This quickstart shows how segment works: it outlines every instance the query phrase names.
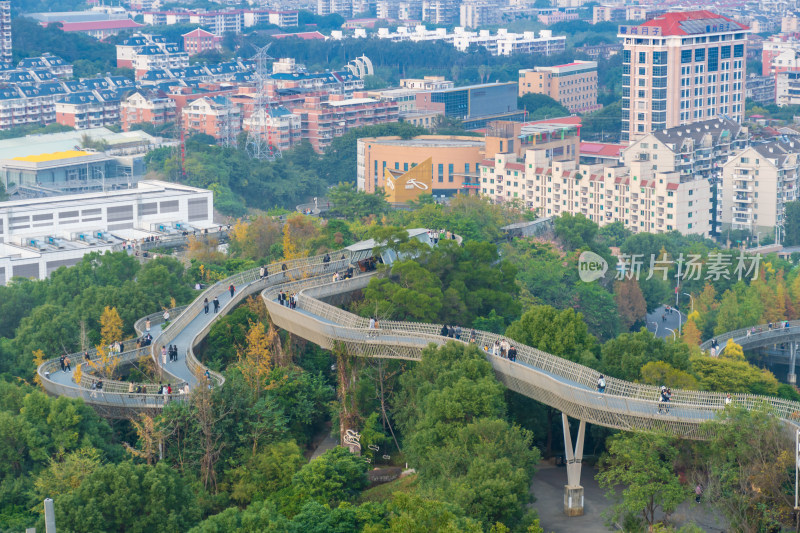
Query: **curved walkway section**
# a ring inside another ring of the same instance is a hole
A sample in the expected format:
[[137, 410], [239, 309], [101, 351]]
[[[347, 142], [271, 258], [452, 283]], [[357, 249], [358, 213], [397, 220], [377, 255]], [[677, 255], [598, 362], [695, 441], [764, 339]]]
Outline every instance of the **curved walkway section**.
[[[199, 295], [189, 306], [169, 311], [174, 320], [162, 331], [163, 313], [157, 313], [138, 320], [135, 326], [138, 336], [143, 335], [146, 318], [151, 318], [151, 334], [154, 340], [149, 347], [123, 352], [117, 359], [118, 364], [131, 363], [144, 356], [151, 358], [162, 377], [163, 383], [172, 383], [173, 395], [158, 394], [155, 383], [137, 384], [148, 387], [146, 393], [129, 393], [130, 382], [104, 380], [100, 391], [91, 387], [100, 380], [81, 353], [70, 355], [73, 371], [61, 372], [59, 358], [46, 361], [37, 370], [45, 390], [50, 394], [79, 398], [96, 407], [104, 416], [126, 418], [137, 412], [153, 413], [160, 411], [168, 401], [184, 401], [188, 397], [182, 392], [186, 384], [191, 389], [200, 383], [220, 387], [224, 382], [223, 376], [204, 367], [194, 355], [194, 349], [208, 332], [217, 318], [226, 314], [248, 296], [256, 294], [271, 286], [280, 287], [299, 279], [315, 280], [318, 284], [331, 279], [332, 273], [349, 265], [349, 252], [338, 251], [330, 255], [345, 258], [325, 263], [323, 255], [286, 261], [269, 265], [266, 278], [260, 279], [258, 268], [243, 272], [216, 283]], [[178, 361], [162, 364], [161, 347], [172, 344], [178, 346]], [[74, 381], [74, 370], [79, 362], [83, 365], [80, 383]], [[93, 349], [89, 354], [95, 367], [100, 364]], [[215, 296], [220, 301], [220, 310], [215, 314], [213, 303]], [[205, 299], [209, 301], [209, 311], [205, 311]], [[232, 295], [228, 288], [232, 285], [236, 288]]]
[[[725, 394], [699, 391], [675, 390], [668, 405], [660, 403], [660, 388], [606, 377], [607, 386], [604, 394], [597, 393], [596, 384], [599, 373], [587, 367], [524, 345], [515, 344], [518, 350], [517, 360], [513, 361], [490, 354], [486, 348], [503, 337], [488, 332], [476, 331], [476, 342], [486, 353], [499, 380], [513, 390], [551, 406], [572, 417], [603, 426], [626, 430], [666, 430], [673, 434], [692, 439], [708, 438], [701, 425], [725, 407]], [[277, 289], [266, 289], [262, 294], [272, 319], [278, 326], [328, 349], [341, 342], [351, 354], [367, 357], [394, 358], [419, 360], [423, 348], [432, 343], [440, 346], [453, 339], [440, 336], [441, 325], [382, 321], [379, 329], [369, 329], [368, 320], [324, 303], [319, 299], [366, 287], [368, 276], [341, 282], [319, 284], [318, 279], [292, 283], [290, 290], [299, 292], [297, 308], [293, 310], [279, 304], [276, 299]], [[733, 395], [733, 402], [752, 410], [766, 403], [785, 423], [800, 427], [800, 403], [769, 397], [744, 394]]]

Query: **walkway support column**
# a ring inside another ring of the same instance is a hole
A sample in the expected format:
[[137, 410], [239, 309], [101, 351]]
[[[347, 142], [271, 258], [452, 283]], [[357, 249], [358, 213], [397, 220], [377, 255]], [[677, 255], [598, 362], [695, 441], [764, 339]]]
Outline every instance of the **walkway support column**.
[[793, 340], [790, 344], [790, 355], [789, 370], [787, 378], [788, 383], [793, 385], [796, 384], [796, 370], [795, 372], [797, 349], [797, 345]]
[[566, 414], [562, 413], [562, 419], [567, 467], [567, 485], [565, 485], [564, 498], [564, 512], [566, 516], [582, 516], [584, 513], [584, 489], [580, 483], [581, 470], [583, 451], [586, 424], [584, 420], [580, 420], [576, 442], [573, 449], [572, 439], [569, 426], [569, 422]]

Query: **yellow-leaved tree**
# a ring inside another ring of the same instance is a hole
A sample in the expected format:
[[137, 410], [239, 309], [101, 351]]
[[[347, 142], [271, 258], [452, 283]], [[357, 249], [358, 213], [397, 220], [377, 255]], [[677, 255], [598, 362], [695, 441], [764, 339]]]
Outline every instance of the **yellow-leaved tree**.
[[731, 340], [730, 339], [720, 355], [721, 358], [733, 360], [738, 361], [744, 361], [745, 359], [743, 349], [741, 345], [739, 345]]
[[700, 316], [696, 311], [690, 314], [686, 323], [682, 329], [682, 337], [684, 341], [691, 346], [699, 346], [701, 342], [701, 333], [692, 316], [696, 315]]
[[[33, 351], [33, 357], [34, 363], [37, 368], [45, 361], [45, 353], [40, 349], [36, 349], [38, 350]], [[37, 371], [34, 375], [34, 382], [40, 386], [42, 385], [41, 379]]]
[[257, 401], [261, 392], [266, 386], [266, 382], [272, 367], [272, 351], [277, 333], [271, 329], [268, 335], [263, 323], [250, 321], [248, 331], [246, 335], [246, 346], [238, 352], [238, 365], [244, 379]]
[[112, 353], [111, 346], [116, 342], [122, 340], [122, 321], [115, 307], [106, 306], [101, 316], [101, 340], [97, 348], [98, 359], [89, 363], [100, 375], [107, 379], [113, 379], [117, 369], [119, 362], [118, 358]]

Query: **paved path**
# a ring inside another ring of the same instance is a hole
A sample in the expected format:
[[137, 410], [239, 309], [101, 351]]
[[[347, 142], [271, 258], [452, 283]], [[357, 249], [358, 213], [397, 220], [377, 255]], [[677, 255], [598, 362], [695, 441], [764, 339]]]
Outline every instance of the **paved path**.
[[[666, 306], [661, 305], [651, 313], [646, 315], [647, 325], [647, 329], [658, 337], [663, 339], [668, 337], [672, 337], [673, 333], [666, 328], [674, 330], [676, 337], [679, 333], [679, 319], [685, 325], [688, 316], [683, 312], [680, 319], [677, 310], [673, 309], [672, 313], [666, 313]], [[662, 318], [666, 316], [666, 321]]]
[[[538, 512], [541, 525], [547, 533], [604, 533], [618, 530], [607, 526], [603, 513], [615, 503], [606, 498], [606, 493], [596, 481], [597, 469], [584, 466], [580, 482], [584, 488], [584, 515], [580, 517], [566, 517], [563, 513], [563, 496], [566, 477], [566, 468], [554, 466], [548, 463], [541, 463], [538, 467], [530, 488], [537, 500], [531, 505]], [[721, 517], [719, 512], [707, 503], [696, 504], [691, 496], [675, 510], [669, 520], [678, 527], [691, 523], [696, 524], [708, 533], [724, 533], [727, 529], [727, 521]]]
[[[178, 360], [174, 362], [167, 362], [165, 369], [177, 378], [188, 383], [193, 387], [196, 383], [196, 378], [190, 370], [186, 362], [186, 352], [190, 344], [197, 334], [210, 322], [214, 320], [215, 316], [213, 305], [210, 301], [208, 315], [201, 311], [180, 333], [172, 343], [178, 347]], [[53, 381], [63, 384], [72, 384], [72, 378], [77, 361], [72, 361], [73, 372], [58, 372], [50, 375]], [[219, 314], [224, 314], [230, 310], [223, 312], [223, 308], [231, 301], [231, 294], [227, 291], [219, 295], [220, 307]], [[161, 331], [161, 325], [153, 325], [150, 332], [155, 341]], [[129, 341], [131, 349], [135, 346], [134, 341]], [[166, 376], [163, 382], [168, 382], [170, 378]], [[160, 354], [160, 345], [158, 349]]]

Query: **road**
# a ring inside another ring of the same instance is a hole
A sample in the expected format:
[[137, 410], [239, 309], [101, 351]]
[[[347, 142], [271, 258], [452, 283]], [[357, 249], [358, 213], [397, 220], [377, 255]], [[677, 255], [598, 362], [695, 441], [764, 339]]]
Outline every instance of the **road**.
[[677, 311], [673, 309], [672, 313], [666, 313], [666, 306], [662, 306], [647, 315], [647, 329], [658, 337], [663, 338], [672, 337], [673, 333], [668, 330], [672, 329], [677, 337], [679, 330], [679, 320], [684, 324], [686, 323], [687, 315], [683, 313], [679, 315]]

